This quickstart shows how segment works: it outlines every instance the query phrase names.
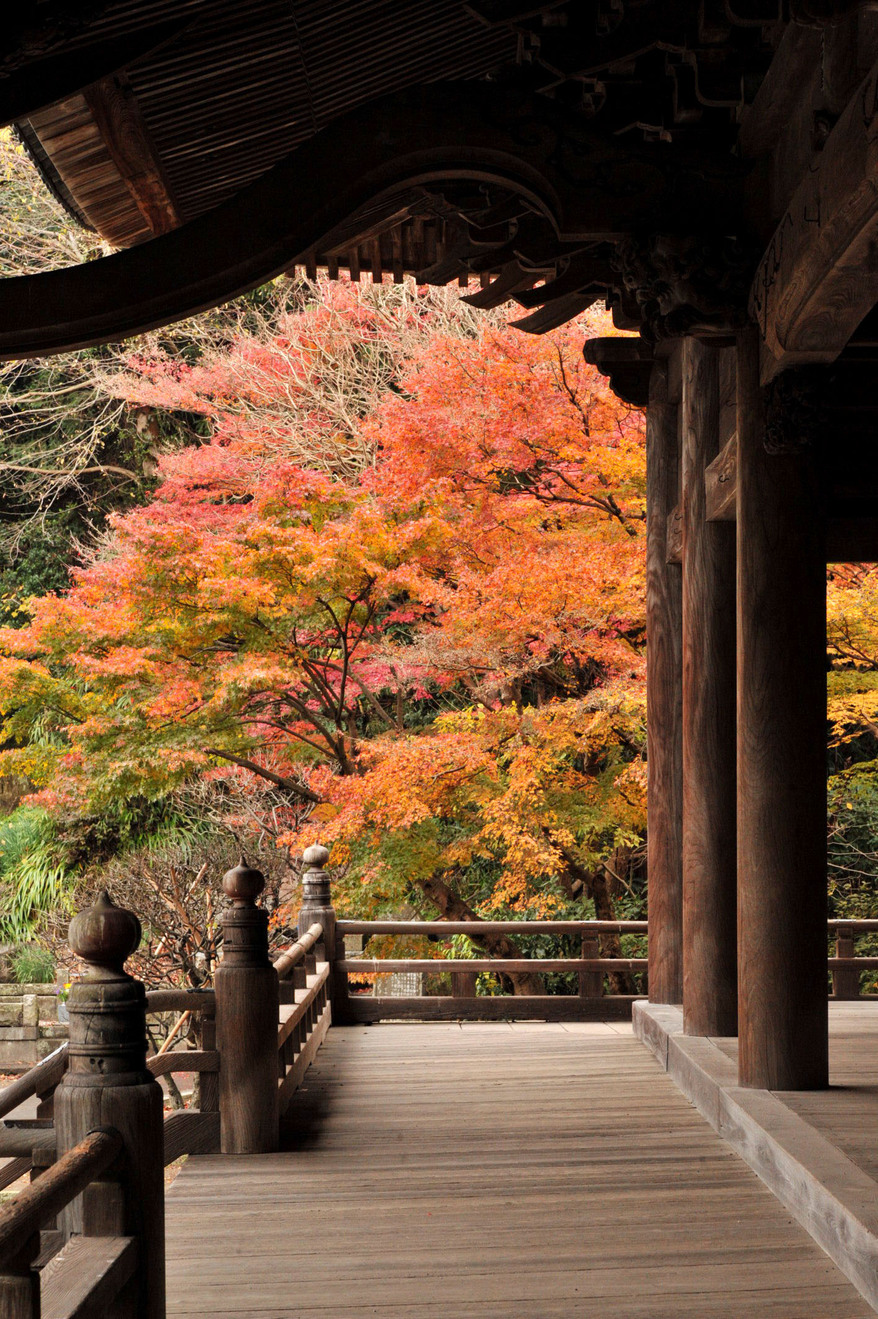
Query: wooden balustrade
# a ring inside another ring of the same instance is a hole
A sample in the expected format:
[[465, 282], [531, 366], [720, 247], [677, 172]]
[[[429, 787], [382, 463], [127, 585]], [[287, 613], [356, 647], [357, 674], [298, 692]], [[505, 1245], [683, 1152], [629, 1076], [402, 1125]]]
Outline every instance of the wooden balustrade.
[[123, 1182], [100, 1180], [125, 1158], [126, 1143], [119, 1131], [111, 1127], [90, 1131], [0, 1213], [0, 1314], [5, 1319], [60, 1319], [63, 1314], [88, 1313], [126, 1316], [145, 1313], [128, 1303], [135, 1298], [119, 1295], [135, 1277], [137, 1266], [137, 1239], [116, 1232], [116, 1223], [88, 1221], [84, 1234], [70, 1239], [42, 1274], [37, 1268], [41, 1251], [41, 1234], [75, 1199], [110, 1185], [124, 1198]]
[[338, 919], [335, 926], [340, 935], [439, 935], [446, 939], [454, 935], [503, 934], [525, 935], [532, 934], [575, 935], [585, 931], [596, 935], [613, 933], [648, 934], [647, 920], [626, 921], [578, 920], [485, 920], [471, 921], [417, 920], [376, 920]]
[[192, 1102], [188, 1108], [166, 1115], [164, 1122], [164, 1162], [166, 1166], [182, 1155], [217, 1152], [220, 1148], [220, 1120], [219, 1087], [220, 1056], [216, 1044], [216, 996], [213, 990], [150, 990], [146, 996], [147, 1013], [175, 1011], [194, 1018], [198, 1024], [201, 1048], [164, 1048], [146, 1061], [152, 1076], [159, 1077], [176, 1073], [196, 1074], [198, 1078], [198, 1104]]
[[374, 975], [400, 973], [437, 974], [450, 972], [493, 973], [575, 973], [596, 970], [640, 972], [646, 970], [648, 962], [647, 958], [524, 958], [422, 959], [412, 958], [348, 959], [345, 964], [347, 974]]
[[304, 962], [306, 957], [323, 939], [323, 927], [320, 922], [316, 922], [273, 962], [280, 981], [286, 979], [297, 965]]
[[324, 1040], [332, 1019], [331, 1006], [328, 995], [331, 968], [326, 961], [318, 963], [315, 973], [306, 977], [306, 986], [293, 990], [293, 1002], [280, 1005], [280, 1023], [277, 1037], [278, 1059], [278, 1097], [280, 1114], [285, 1114], [293, 1095], [300, 1085], [307, 1070]]
[[60, 1046], [38, 1064], [0, 1090], [0, 1118], [5, 1117], [28, 1099], [36, 1095], [44, 1102], [46, 1096], [51, 1096], [67, 1068], [68, 1048], [66, 1043]]
[[[510, 1017], [558, 1020], [628, 1016], [634, 995], [604, 995], [604, 975], [615, 972], [643, 973], [649, 964], [645, 957], [600, 957], [598, 936], [614, 933], [645, 935], [649, 929], [646, 921], [549, 920], [543, 921], [441, 921], [343, 920], [336, 920], [337, 944], [341, 951], [345, 935], [405, 935], [410, 937], [466, 935], [475, 939], [490, 934], [573, 936], [578, 939], [581, 957], [519, 958], [480, 957], [470, 958], [342, 958], [339, 951], [337, 976], [366, 975], [371, 977], [394, 973], [451, 974], [452, 996], [398, 998], [348, 993], [344, 999], [348, 1021], [377, 1021], [383, 1018], [460, 1019], [499, 1019]], [[518, 996], [476, 994], [476, 975], [485, 973], [500, 974], [532, 973], [541, 974], [571, 974], [576, 977], [577, 993]]]
[[215, 976], [217, 1039], [222, 1061], [220, 1077], [221, 1149], [224, 1154], [267, 1153], [277, 1149], [279, 1126], [276, 1041], [279, 1012], [278, 976], [268, 956], [268, 915], [255, 901], [264, 888], [264, 876], [243, 860], [223, 877], [223, 889], [232, 904], [223, 914], [223, 957]]
[[[360, 957], [343, 960], [339, 951], [337, 971], [344, 975], [377, 976], [396, 973], [451, 974], [451, 997], [394, 999], [352, 994], [345, 1000], [348, 1020], [375, 1021], [388, 1017], [457, 1019], [462, 1017], [494, 1019], [513, 1015], [536, 1018], [627, 1015], [632, 996], [605, 993], [604, 975], [613, 972], [639, 973], [647, 969], [648, 958], [600, 957], [598, 935], [613, 933], [647, 935], [647, 921], [548, 920], [544, 921], [485, 921], [349, 920], [336, 920], [337, 942], [341, 951], [345, 935], [383, 936], [402, 935], [410, 937], [467, 935], [474, 938], [488, 934], [579, 936], [581, 956], [552, 958], [372, 958]], [[827, 928], [836, 938], [836, 956], [827, 958], [836, 999], [860, 998], [859, 973], [878, 969], [878, 956], [855, 955], [855, 937], [878, 931], [878, 919], [849, 920], [831, 919]], [[553, 974], [572, 973], [578, 978], [578, 994], [517, 997], [498, 995], [476, 997], [475, 975], [488, 972], [496, 974], [529, 972]]]

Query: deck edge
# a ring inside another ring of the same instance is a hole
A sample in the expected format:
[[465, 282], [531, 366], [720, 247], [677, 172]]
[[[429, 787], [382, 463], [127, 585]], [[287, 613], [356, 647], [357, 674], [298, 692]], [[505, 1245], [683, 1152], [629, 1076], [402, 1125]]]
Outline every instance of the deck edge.
[[633, 1030], [688, 1099], [715, 1130], [748, 1165], [829, 1256], [874, 1310], [878, 1311], [878, 1184], [771, 1091], [739, 1088], [735, 1065], [712, 1039], [684, 1036], [681, 1008], [639, 1001], [633, 1005]]

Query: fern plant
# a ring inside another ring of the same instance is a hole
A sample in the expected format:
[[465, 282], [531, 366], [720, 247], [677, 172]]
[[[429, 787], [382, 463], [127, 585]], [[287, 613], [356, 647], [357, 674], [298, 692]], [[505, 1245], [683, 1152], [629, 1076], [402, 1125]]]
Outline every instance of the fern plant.
[[0, 912], [0, 940], [20, 944], [32, 938], [43, 916], [64, 909], [69, 901], [75, 875], [65, 864], [50, 817], [43, 811], [32, 807], [21, 807], [0, 824], [0, 894], [2, 901]]

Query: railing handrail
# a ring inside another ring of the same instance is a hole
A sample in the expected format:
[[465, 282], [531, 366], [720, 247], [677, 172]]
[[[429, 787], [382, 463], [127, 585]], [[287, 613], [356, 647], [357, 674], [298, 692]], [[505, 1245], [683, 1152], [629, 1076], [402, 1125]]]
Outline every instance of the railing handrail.
[[344, 966], [349, 974], [433, 973], [460, 972], [547, 973], [577, 972], [597, 969], [639, 971], [647, 968], [649, 959], [604, 957], [586, 958], [515, 958], [498, 957], [473, 959], [395, 959], [346, 959]]
[[0, 1158], [24, 1158], [32, 1159], [35, 1151], [53, 1155], [56, 1147], [56, 1134], [52, 1123], [45, 1125], [24, 1121], [10, 1123], [0, 1122]]
[[63, 1209], [92, 1182], [110, 1167], [125, 1146], [122, 1137], [115, 1128], [99, 1128], [92, 1131], [26, 1188], [0, 1212], [0, 1271], [14, 1262], [44, 1223]]
[[0, 1118], [4, 1118], [21, 1104], [43, 1089], [48, 1089], [59, 1083], [67, 1067], [68, 1044], [65, 1042], [21, 1076], [10, 1082], [0, 1090]]
[[[368, 934], [397, 934], [420, 935], [440, 934], [449, 937], [476, 931], [480, 934], [540, 934], [611, 933], [648, 934], [647, 920], [625, 920], [611, 921], [591, 919], [573, 920], [492, 920], [484, 919], [464, 921], [424, 920], [368, 920], [338, 918], [337, 929], [341, 935]], [[833, 932], [850, 929], [856, 933], [878, 932], [878, 918], [828, 918], [827, 929]]]
[[505, 920], [446, 921], [440, 920], [358, 920], [337, 919], [336, 927], [339, 935], [370, 934], [400, 934], [417, 935], [439, 934], [448, 937], [459, 934], [468, 935], [475, 931], [480, 936], [487, 934], [548, 934], [617, 933], [644, 934], [648, 932], [648, 921], [558, 920]]
[[322, 923], [314, 922], [308, 930], [274, 960], [273, 965], [280, 979], [285, 979], [292, 971], [323, 938], [324, 932]]
[[216, 1000], [215, 990], [210, 989], [165, 989], [147, 990], [146, 995], [146, 1012], [150, 1014], [171, 1011], [185, 1011], [210, 1015], [215, 1012]]

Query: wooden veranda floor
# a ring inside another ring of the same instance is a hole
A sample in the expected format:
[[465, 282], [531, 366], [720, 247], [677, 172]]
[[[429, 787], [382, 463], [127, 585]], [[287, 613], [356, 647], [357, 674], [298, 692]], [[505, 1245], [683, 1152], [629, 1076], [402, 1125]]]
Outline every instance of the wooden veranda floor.
[[666, 1319], [701, 1316], [837, 1319], [874, 1314], [832, 1263], [688, 1103], [626, 1025], [471, 1024], [333, 1028], [294, 1106], [287, 1154], [232, 1159], [213, 1155], [188, 1160], [167, 1201], [169, 1315], [315, 1319], [359, 1319], [379, 1315], [410, 1319], [551, 1319], [560, 1316]]

